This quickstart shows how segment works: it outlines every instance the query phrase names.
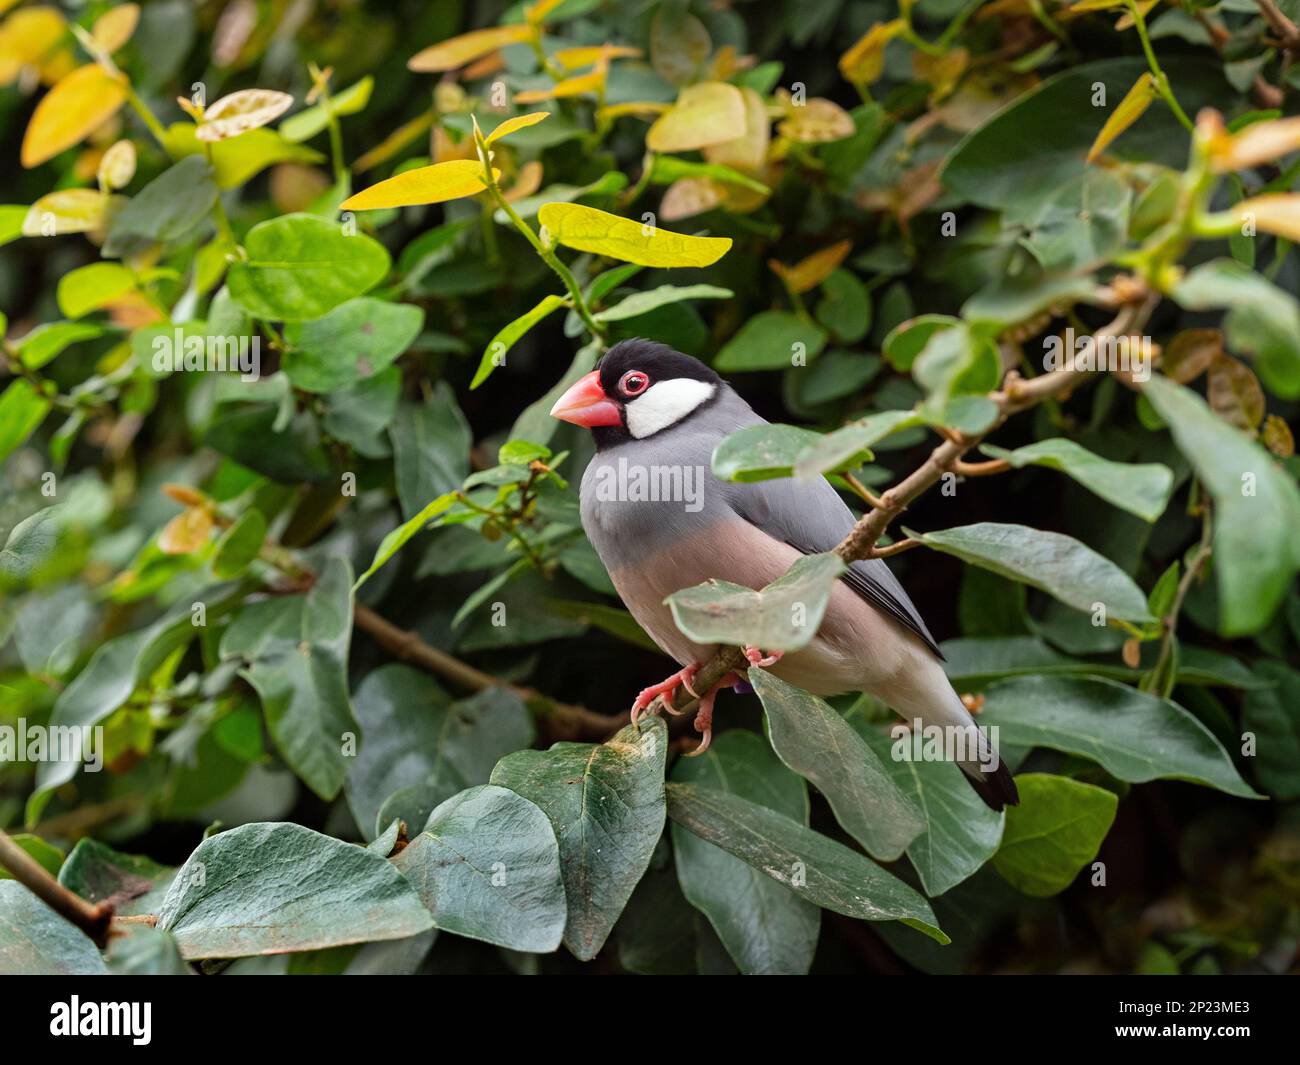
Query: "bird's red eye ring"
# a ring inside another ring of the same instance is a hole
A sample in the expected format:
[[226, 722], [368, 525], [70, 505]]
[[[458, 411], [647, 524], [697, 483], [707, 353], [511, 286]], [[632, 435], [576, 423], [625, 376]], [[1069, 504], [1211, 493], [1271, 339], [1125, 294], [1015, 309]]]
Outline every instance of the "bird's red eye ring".
[[624, 395], [632, 397], [644, 392], [649, 385], [649, 378], [644, 372], [632, 370], [624, 374], [619, 383], [619, 389]]

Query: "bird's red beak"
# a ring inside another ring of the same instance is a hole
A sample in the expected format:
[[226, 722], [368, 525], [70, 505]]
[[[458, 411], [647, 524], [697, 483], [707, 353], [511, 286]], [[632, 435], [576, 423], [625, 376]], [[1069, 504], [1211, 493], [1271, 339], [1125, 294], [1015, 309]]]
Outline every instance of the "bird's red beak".
[[601, 385], [598, 371], [593, 371], [580, 379], [563, 394], [550, 411], [551, 416], [567, 422], [588, 428], [621, 424], [622, 419], [620, 406], [606, 396]]

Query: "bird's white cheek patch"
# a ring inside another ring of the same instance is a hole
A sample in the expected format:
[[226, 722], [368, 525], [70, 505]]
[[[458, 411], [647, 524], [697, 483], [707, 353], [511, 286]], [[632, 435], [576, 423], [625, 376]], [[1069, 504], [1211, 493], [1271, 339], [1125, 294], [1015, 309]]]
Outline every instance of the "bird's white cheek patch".
[[626, 405], [626, 414], [628, 429], [633, 437], [643, 439], [679, 421], [709, 399], [715, 393], [716, 385], [690, 378], [679, 378], [660, 382], [651, 386], [648, 390]]

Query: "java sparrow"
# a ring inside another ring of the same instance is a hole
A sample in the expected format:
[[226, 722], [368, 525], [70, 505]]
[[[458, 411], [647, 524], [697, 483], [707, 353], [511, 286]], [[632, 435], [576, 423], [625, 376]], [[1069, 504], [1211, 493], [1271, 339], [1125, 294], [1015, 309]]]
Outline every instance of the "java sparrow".
[[[592, 430], [597, 450], [580, 483], [581, 523], [629, 611], [660, 648], [684, 667], [661, 684], [643, 690], [633, 706], [634, 716], [659, 694], [690, 686], [695, 671], [714, 649], [696, 644], [676, 627], [665, 598], [713, 577], [757, 590], [781, 577], [801, 555], [832, 550], [855, 523], [853, 513], [826, 479], [776, 479], [746, 483], [723, 482], [712, 474], [712, 452], [727, 434], [765, 421], [711, 368], [662, 344], [637, 339], [619, 343], [555, 402], [551, 416]], [[789, 683], [821, 696], [860, 691], [876, 696], [908, 720], [960, 729], [968, 743], [961, 767], [982, 799], [995, 810], [1019, 800], [1014, 782], [944, 674], [940, 649], [900, 584], [882, 559], [855, 562], [835, 587], [816, 637], [803, 648], [783, 655], [746, 647], [746, 658]], [[706, 746], [711, 735], [713, 693], [703, 698], [695, 724]]]

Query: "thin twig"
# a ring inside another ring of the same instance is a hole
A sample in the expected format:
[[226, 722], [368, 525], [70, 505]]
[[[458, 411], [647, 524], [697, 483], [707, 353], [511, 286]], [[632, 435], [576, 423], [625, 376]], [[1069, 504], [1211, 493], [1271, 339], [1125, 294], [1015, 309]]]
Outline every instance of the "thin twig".
[[24, 885], [49, 906], [83, 931], [100, 946], [104, 945], [113, 913], [113, 906], [108, 903], [91, 904], [63, 886], [4, 832], [0, 829], [0, 862], [16, 880]]
[[1150, 674], [1153, 678], [1159, 678], [1173, 653], [1177, 624], [1183, 604], [1192, 586], [1212, 554], [1212, 526], [1211, 513], [1208, 503], [1202, 501], [1202, 522], [1201, 535], [1196, 551], [1180, 580], [1169, 609], [1162, 619], [1164, 634], [1157, 660]]

